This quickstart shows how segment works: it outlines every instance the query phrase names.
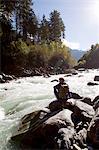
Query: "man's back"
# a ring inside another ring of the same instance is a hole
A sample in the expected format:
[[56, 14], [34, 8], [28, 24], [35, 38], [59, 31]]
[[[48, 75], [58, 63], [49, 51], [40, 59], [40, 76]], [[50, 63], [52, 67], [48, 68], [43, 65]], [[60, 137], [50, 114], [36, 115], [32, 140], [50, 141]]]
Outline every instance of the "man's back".
[[65, 82], [64, 84], [60, 84], [59, 91], [58, 96], [59, 94], [59, 99], [67, 99], [68, 94], [69, 90], [68, 86]]
[[54, 87], [54, 93], [58, 100], [64, 99], [65, 100], [66, 98], [66, 101], [69, 93], [69, 89], [68, 85], [64, 82], [63, 82], [61, 83], [60, 83], [55, 86]]

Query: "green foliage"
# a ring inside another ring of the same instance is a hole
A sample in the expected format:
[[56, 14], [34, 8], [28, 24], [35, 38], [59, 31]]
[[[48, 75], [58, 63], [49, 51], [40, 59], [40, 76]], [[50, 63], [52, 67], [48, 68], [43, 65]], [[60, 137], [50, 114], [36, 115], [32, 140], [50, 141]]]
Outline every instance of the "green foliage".
[[31, 49], [28, 55], [28, 66], [31, 68], [37, 68], [44, 67], [46, 65], [46, 61], [44, 52], [42, 51], [41, 47], [37, 46], [33, 46], [32, 48], [31, 46]]
[[27, 55], [29, 52], [29, 48], [26, 43], [22, 41], [22, 39], [17, 40], [19, 41], [12, 42], [14, 45], [14, 47], [12, 48], [17, 49], [18, 52], [24, 55]]
[[53, 67], [54, 71], [55, 72], [60, 73], [64, 73], [66, 69], [71, 68], [69, 67], [74, 67], [72, 66], [76, 63], [75, 61], [72, 57], [70, 53], [70, 51], [68, 47], [62, 45], [62, 43], [58, 42], [51, 42], [50, 46], [51, 52], [50, 50], [49, 60], [48, 62], [49, 66]]
[[98, 62], [99, 56], [99, 44], [95, 44], [97, 45], [91, 45], [91, 49], [84, 54], [82, 58], [78, 61], [78, 65], [76, 66], [77, 68], [81, 67], [90, 68], [98, 68], [99, 66], [99, 60]]

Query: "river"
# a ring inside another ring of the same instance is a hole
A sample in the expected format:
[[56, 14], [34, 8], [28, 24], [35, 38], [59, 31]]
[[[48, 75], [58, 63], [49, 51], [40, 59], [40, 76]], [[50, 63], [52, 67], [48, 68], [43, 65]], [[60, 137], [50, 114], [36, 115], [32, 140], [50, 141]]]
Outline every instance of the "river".
[[40, 77], [30, 77], [22, 78], [15, 80], [12, 81], [8, 83], [0, 84], [0, 150], [20, 150], [17, 146], [12, 143], [8, 142], [12, 135], [13, 135], [17, 132], [19, 123], [21, 118], [25, 115], [36, 110], [39, 110], [47, 106], [50, 102], [54, 100], [55, 98], [53, 91], [53, 86], [57, 84], [57, 82], [51, 82], [52, 80], [57, 79], [60, 77], [64, 77], [68, 85], [69, 85], [70, 91], [77, 93], [82, 96], [86, 97], [90, 97], [92, 100], [96, 97], [95, 96], [99, 95], [99, 85], [92, 86], [88, 86], [87, 83], [90, 82], [94, 82], [94, 77], [95, 75], [99, 75], [99, 70], [90, 70], [92, 69], [84, 71], [79, 71], [77, 75], [67, 76], [65, 74], [57, 75], [52, 75], [52, 76], [48, 78]]

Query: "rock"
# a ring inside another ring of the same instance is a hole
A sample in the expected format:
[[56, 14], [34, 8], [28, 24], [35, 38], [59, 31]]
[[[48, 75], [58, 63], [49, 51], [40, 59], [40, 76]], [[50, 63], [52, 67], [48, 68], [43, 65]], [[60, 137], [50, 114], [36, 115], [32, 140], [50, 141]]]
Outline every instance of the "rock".
[[4, 75], [6, 74], [2, 73], [3, 78], [6, 82], [7, 81], [13, 80], [13, 77], [9, 75]]
[[0, 83], [5, 83], [6, 81], [5, 80], [0, 78]]
[[50, 81], [52, 82], [58, 82], [58, 80], [56, 79], [52, 80]]
[[5, 80], [4, 80], [2, 75], [0, 75], [0, 83], [5, 83]]
[[73, 75], [77, 75], [78, 73], [78, 71], [74, 69], [67, 69], [65, 72], [66, 75], [64, 77], [72, 76]]
[[38, 76], [42, 76], [42, 73], [37, 69], [35, 69], [35, 74], [33, 75]]
[[82, 150], [78, 145], [74, 144], [73, 145], [73, 150]]
[[95, 76], [94, 79], [94, 81], [99, 81], [99, 76]]
[[44, 124], [46, 125], [44, 126], [51, 124], [49, 125], [53, 124], [51, 125], [56, 124], [57, 125], [59, 129], [63, 127], [65, 127], [69, 126], [74, 127], [74, 125], [71, 118], [72, 111], [68, 110], [69, 109], [65, 109], [63, 110], [62, 110], [53, 116], [48, 119]]
[[99, 100], [99, 95], [95, 97], [93, 101], [93, 104]]
[[[79, 117], [79, 114], [81, 114], [81, 119], [86, 121], [90, 121], [94, 115], [95, 111], [94, 113], [93, 107], [85, 103], [80, 102], [76, 102], [76, 107], [74, 107], [74, 111], [76, 115], [77, 114]], [[78, 114], [77, 113], [78, 111], [80, 113]]]
[[99, 85], [98, 83], [88, 82], [87, 85], [91, 86], [98, 85]]
[[86, 96], [83, 100], [82, 98], [82, 102], [86, 103], [90, 105], [93, 105], [92, 101], [91, 103], [91, 98], [87, 97]]
[[77, 75], [79, 73], [77, 72], [73, 72], [72, 75]]
[[67, 77], [72, 76], [72, 74], [67, 74], [63, 77]]
[[[59, 111], [53, 112], [49, 114], [46, 115], [46, 111], [44, 111], [43, 117], [41, 114], [42, 110], [41, 112], [36, 112], [36, 116], [35, 114], [30, 114], [26, 116], [22, 119], [23, 129], [20, 128], [19, 134], [15, 135], [17, 136], [12, 137], [12, 140], [16, 141], [16, 140], [21, 142], [21, 146], [25, 145], [24, 146], [24, 149], [28, 146], [34, 149], [58, 149], [61, 147], [70, 147], [74, 133], [74, 125], [71, 118], [72, 111], [65, 109], [61, 111]], [[62, 139], [62, 137], [64, 139], [64, 143]], [[25, 130], [25, 125], [27, 126]], [[41, 118], [40, 120], [40, 116], [42, 116]], [[31, 119], [32, 117], [32, 121], [30, 121]], [[70, 144], [67, 143], [69, 142]]]
[[82, 71], [80, 72], [87, 70], [84, 68], [79, 68], [78, 71]]
[[84, 97], [82, 97], [76, 93], [70, 92], [72, 98], [75, 99], [82, 99]]
[[63, 108], [68, 109], [72, 111], [73, 110], [72, 103], [68, 102], [65, 100], [58, 100], [51, 102], [48, 107], [49, 108], [51, 112], [58, 110], [62, 110]]
[[[11, 139], [18, 142], [22, 149], [58, 149], [63, 149], [72, 150], [77, 149], [79, 150], [79, 148], [83, 150], [87, 147], [86, 144], [86, 137], [88, 137], [88, 141], [93, 141], [89, 138], [91, 137], [94, 130], [91, 129], [92, 125], [89, 126], [90, 122], [95, 114], [95, 112], [92, 106], [80, 100], [71, 98], [72, 99], [58, 101], [58, 100], [51, 102], [48, 107], [41, 110], [36, 111], [26, 115], [20, 120], [20, 123], [18, 131], [16, 133]], [[99, 121], [96, 126], [97, 130], [98, 128]], [[89, 100], [91, 99], [86, 98], [85, 101]], [[87, 133], [87, 129], [89, 129], [88, 131]], [[98, 129], [97, 131], [94, 132], [98, 132]], [[97, 116], [98, 120], [99, 120], [99, 119]]]
[[17, 131], [15, 135], [13, 135], [13, 139], [15, 136], [18, 136], [23, 133], [28, 132], [26, 131], [30, 130], [31, 126], [34, 126], [34, 131], [36, 126], [37, 128], [40, 124], [41, 121], [41, 124], [43, 120], [41, 119], [44, 118], [47, 114], [51, 113], [50, 112], [48, 108], [44, 108], [43, 110], [38, 110], [34, 112], [28, 114], [23, 117], [20, 121], [19, 128], [18, 129], [18, 133]]
[[51, 102], [48, 107], [50, 110], [51, 112], [52, 110], [52, 112], [57, 110], [62, 109], [62, 105], [61, 101], [57, 100], [52, 102]]
[[73, 115], [72, 116], [75, 123], [75, 124], [82, 120], [82, 121], [86, 121], [90, 122], [95, 113], [93, 107], [81, 101], [72, 99], [69, 99], [66, 101], [73, 104], [71, 104], [73, 108]]
[[93, 101], [93, 108], [96, 110], [99, 106], [99, 96], [98, 97], [97, 95]]
[[43, 71], [42, 73], [39, 68], [35, 68], [31, 70], [32, 69], [28, 69], [22, 68], [21, 74], [18, 76], [25, 77], [38, 76], [42, 76], [43, 75]]
[[72, 111], [65, 109], [64, 109], [54, 116], [53, 116], [47, 120], [44, 124], [43, 128], [43, 132], [47, 133], [45, 135], [45, 136], [48, 135], [52, 138], [52, 137], [56, 139], [56, 143], [58, 144], [59, 149], [63, 149], [64, 148], [69, 149], [71, 145], [74, 133], [75, 133], [74, 129], [74, 125], [71, 118]]
[[0, 76], [0, 83], [5, 83], [9, 81], [14, 79], [14, 77], [9, 75], [5, 75], [3, 72]]
[[[76, 134], [74, 137], [75, 139], [75, 143], [76, 143], [82, 148], [86, 147], [86, 143], [87, 133], [87, 129], [83, 128], [77, 133]], [[77, 132], [77, 131], [76, 130], [76, 132]]]
[[95, 111], [98, 107], [99, 109], [99, 100], [96, 102], [95, 102], [93, 107]]
[[90, 123], [87, 134], [88, 138], [89, 145], [91, 143], [93, 147], [99, 148], [99, 108], [97, 108], [96, 113], [93, 118], [91, 122]]
[[63, 128], [59, 129], [58, 134], [58, 142], [57, 140], [59, 147], [59, 149], [68, 149], [69, 150], [70, 149], [72, 144], [73, 144], [73, 142], [75, 131], [73, 127], [66, 127], [68, 128]]
[[89, 126], [89, 123], [84, 121], [84, 123], [81, 119], [80, 123], [79, 121], [75, 127], [77, 133], [83, 130], [84, 129], [86, 129], [87, 130]]
[[65, 74], [68, 74], [78, 72], [74, 69], [66, 69], [65, 72]]
[[78, 77], [83, 77], [83, 75], [78, 75]]

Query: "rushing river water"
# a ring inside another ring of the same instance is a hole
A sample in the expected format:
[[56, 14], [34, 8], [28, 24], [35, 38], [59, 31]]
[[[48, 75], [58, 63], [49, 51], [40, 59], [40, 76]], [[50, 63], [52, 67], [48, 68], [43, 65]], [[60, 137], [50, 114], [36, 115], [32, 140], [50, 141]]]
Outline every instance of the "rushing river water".
[[92, 86], [88, 86], [87, 83], [90, 82], [94, 82], [94, 77], [95, 75], [99, 75], [99, 70], [87, 70], [83, 72], [79, 72], [77, 73], [79, 74], [66, 77], [65, 78], [63, 73], [63, 75], [54, 75], [48, 78], [40, 77], [35, 77], [19, 78], [21, 79], [11, 81], [10, 83], [0, 84], [0, 150], [20, 150], [16, 146], [8, 142], [8, 141], [12, 135], [13, 135], [17, 132], [20, 119], [25, 115], [36, 110], [39, 110], [47, 106], [50, 102], [54, 100], [55, 98], [53, 91], [53, 86], [57, 84], [57, 82], [50, 82], [53, 80], [63, 76], [68, 84], [70, 88], [70, 91], [77, 93], [82, 96], [86, 97], [90, 97], [92, 100], [96, 97], [95, 96], [99, 95], [99, 85]]

